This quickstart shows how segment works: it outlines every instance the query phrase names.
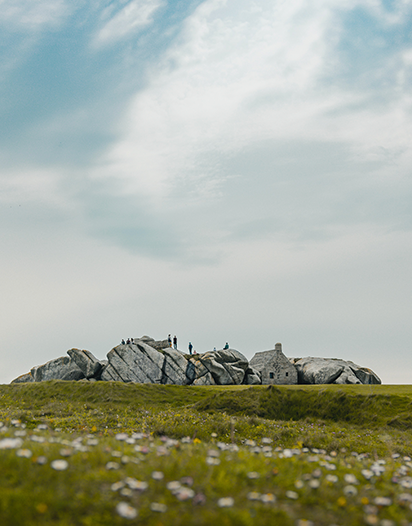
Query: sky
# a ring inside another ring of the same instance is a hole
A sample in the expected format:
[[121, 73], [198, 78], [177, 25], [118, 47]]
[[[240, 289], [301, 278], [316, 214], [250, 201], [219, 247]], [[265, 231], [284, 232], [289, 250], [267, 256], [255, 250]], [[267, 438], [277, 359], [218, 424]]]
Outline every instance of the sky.
[[271, 349], [279, 341], [288, 357], [320, 356], [346, 359], [374, 370], [385, 384], [410, 383], [412, 366], [412, 0], [95, 0], [0, 0], [0, 383], [7, 383], [32, 367], [66, 354], [69, 348], [89, 349], [100, 360], [123, 338], [147, 335], [159, 340], [177, 334], [179, 349], [186, 351], [190, 340], [199, 353], [229, 344], [250, 359], [256, 352]]

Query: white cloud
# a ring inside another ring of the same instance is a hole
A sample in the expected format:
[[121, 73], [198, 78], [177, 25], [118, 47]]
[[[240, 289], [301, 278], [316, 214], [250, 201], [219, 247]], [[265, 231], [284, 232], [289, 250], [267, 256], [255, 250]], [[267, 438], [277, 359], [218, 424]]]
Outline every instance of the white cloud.
[[64, 0], [0, 0], [0, 24], [7, 24], [8, 31], [15, 31], [40, 30], [47, 26], [57, 26], [67, 14], [74, 9]]
[[94, 45], [98, 46], [107, 45], [126, 36], [139, 31], [151, 23], [153, 14], [165, 3], [161, 0], [130, 0], [118, 13], [113, 14], [113, 7], [111, 6], [104, 11], [102, 15], [103, 23], [103, 27], [101, 27], [94, 40]]
[[137, 94], [123, 123], [124, 135], [110, 153], [108, 169], [99, 173], [124, 178], [128, 190], [164, 197], [181, 178], [198, 179], [200, 187], [206, 181], [220, 180], [223, 176], [219, 171], [219, 162], [202, 166], [200, 159], [203, 154], [216, 157], [234, 155], [243, 148], [265, 140], [314, 140], [328, 143], [343, 142], [353, 147], [354, 155], [382, 156], [382, 146], [394, 154], [408, 147], [408, 138], [411, 126], [407, 107], [410, 103], [406, 90], [385, 107], [376, 108], [369, 100], [369, 93], [325, 80], [325, 76], [332, 76], [335, 65], [334, 47], [340, 37], [340, 14], [358, 4], [368, 6], [368, 2], [347, 2], [343, 6], [320, 0], [308, 6], [304, 1], [285, 2], [219, 1], [204, 2], [187, 21], [180, 40], [166, 55], [162, 63], [153, 67], [147, 89]]

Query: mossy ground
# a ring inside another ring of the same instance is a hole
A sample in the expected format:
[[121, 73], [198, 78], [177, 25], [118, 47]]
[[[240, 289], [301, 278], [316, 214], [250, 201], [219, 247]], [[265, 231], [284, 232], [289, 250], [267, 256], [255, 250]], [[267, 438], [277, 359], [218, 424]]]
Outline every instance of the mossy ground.
[[[372, 386], [192, 387], [126, 384], [107, 382], [54, 382], [34, 384], [0, 385], [0, 463], [0, 516], [2, 525], [109, 525], [126, 524], [159, 525], [208, 525], [216, 521], [223, 525], [275, 524], [280, 525], [412, 525], [412, 386]], [[54, 460], [64, 460], [62, 470], [55, 469]]]

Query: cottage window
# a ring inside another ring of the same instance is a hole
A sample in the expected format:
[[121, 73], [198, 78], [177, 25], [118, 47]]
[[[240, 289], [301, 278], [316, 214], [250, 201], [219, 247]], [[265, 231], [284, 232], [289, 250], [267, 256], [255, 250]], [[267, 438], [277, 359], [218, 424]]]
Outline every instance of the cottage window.
[[270, 379], [274, 379], [274, 374], [272, 371], [269, 375]]
[[286, 376], [288, 376], [288, 372], [286, 372]]

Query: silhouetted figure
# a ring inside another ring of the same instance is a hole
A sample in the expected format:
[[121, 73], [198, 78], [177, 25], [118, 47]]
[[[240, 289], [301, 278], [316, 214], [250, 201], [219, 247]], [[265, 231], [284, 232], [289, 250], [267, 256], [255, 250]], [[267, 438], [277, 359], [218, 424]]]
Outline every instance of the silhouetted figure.
[[126, 342], [126, 344], [130, 344], [130, 339], [128, 338]]
[[224, 351], [225, 350], [229, 349], [229, 345], [227, 341], [224, 347]]
[[171, 334], [169, 334], [168, 337], [168, 341], [169, 347], [172, 347], [172, 341]]
[[177, 349], [177, 339], [176, 334], [173, 338], [173, 343], [174, 349], [178, 350]]
[[125, 341], [123, 338], [121, 341], [122, 346], [123, 345], [125, 345]]
[[189, 350], [189, 354], [192, 355], [193, 344], [192, 346], [191, 342], [190, 341], [188, 347]]

